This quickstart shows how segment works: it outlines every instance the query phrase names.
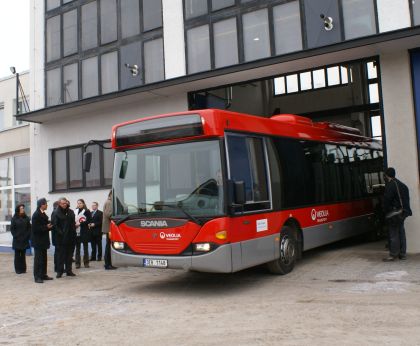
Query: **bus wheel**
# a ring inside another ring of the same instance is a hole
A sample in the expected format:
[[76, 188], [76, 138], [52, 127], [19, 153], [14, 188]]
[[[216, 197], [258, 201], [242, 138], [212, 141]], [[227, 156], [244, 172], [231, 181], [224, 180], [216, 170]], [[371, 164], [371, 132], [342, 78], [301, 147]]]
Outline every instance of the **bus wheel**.
[[280, 257], [273, 261], [268, 263], [268, 268], [271, 273], [276, 274], [284, 275], [292, 271], [294, 267], [296, 261], [298, 249], [296, 233], [294, 229], [288, 226], [284, 226], [281, 231], [280, 236], [280, 240], [279, 244], [280, 248]]

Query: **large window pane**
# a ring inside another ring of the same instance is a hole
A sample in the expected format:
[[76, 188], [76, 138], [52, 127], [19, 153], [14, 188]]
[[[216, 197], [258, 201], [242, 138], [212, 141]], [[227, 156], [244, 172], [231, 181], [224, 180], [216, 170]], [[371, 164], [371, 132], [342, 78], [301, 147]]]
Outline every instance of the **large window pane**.
[[70, 65], [64, 66], [63, 71], [64, 76], [63, 85], [64, 101], [65, 103], [72, 102], [78, 100], [78, 63], [75, 63]]
[[29, 155], [22, 155], [20, 156], [16, 156], [14, 159], [14, 185], [30, 184], [30, 164]]
[[90, 146], [85, 150], [88, 152], [92, 153], [92, 160], [90, 170], [89, 172], [86, 172], [86, 187], [95, 187], [100, 186], [101, 183], [100, 178], [100, 147], [97, 145], [92, 145], [94, 146]]
[[104, 150], [103, 149], [104, 157], [104, 182], [105, 186], [110, 186], [112, 183], [113, 170], [114, 160], [114, 150], [108, 149]]
[[117, 52], [113, 52], [102, 55], [101, 60], [101, 76], [102, 92], [103, 94], [112, 92], [118, 90], [118, 56]]
[[145, 41], [144, 48], [145, 70], [145, 79], [146, 83], [149, 83], [165, 79], [164, 78], [163, 53], [163, 39], [158, 39], [146, 42]]
[[140, 29], [139, 2], [141, 0], [121, 0], [121, 32], [122, 38], [124, 38], [136, 35], [140, 33]]
[[235, 4], [235, 0], [212, 0], [212, 11], [219, 10], [219, 9], [234, 5]]
[[75, 148], [69, 150], [69, 175], [70, 173], [69, 182], [69, 187], [71, 188], [75, 188], [82, 187], [83, 185], [83, 177], [82, 172], [83, 174], [82, 165], [82, 148]]
[[162, 26], [162, 5], [161, 0], [143, 0], [143, 30], [146, 31], [154, 29]]
[[207, 0], [186, 0], [184, 1], [185, 5], [185, 13], [186, 19], [187, 19], [195, 17], [206, 14], [208, 13], [208, 9]]
[[56, 190], [66, 189], [67, 187], [67, 165], [66, 150], [56, 150], [55, 152], [54, 150], [53, 161], [53, 168], [54, 172], [53, 177], [54, 175], [53, 189]]
[[82, 6], [81, 24], [82, 28], [82, 49], [84, 50], [98, 46], [97, 31], [97, 5], [96, 1]]
[[245, 60], [249, 61], [267, 57], [270, 56], [270, 47], [268, 25], [268, 14], [267, 9], [263, 9], [258, 11], [253, 12], [243, 15], [243, 28], [244, 42]]
[[56, 16], [47, 20], [46, 29], [47, 33], [46, 42], [47, 58], [47, 62], [61, 58], [60, 49], [60, 22], [61, 24], [60, 16]]
[[194, 28], [187, 31], [188, 62], [188, 73], [194, 73], [207, 70], [210, 70], [210, 53], [209, 30], [209, 26], [207, 25]]
[[345, 35], [345, 39], [350, 39], [354, 38], [368, 35], [372, 35], [376, 33], [376, 28], [374, 7], [373, 0], [342, 0], [343, 12]]
[[98, 57], [93, 57], [82, 61], [82, 94], [83, 98], [86, 98], [98, 95]]
[[8, 158], [4, 158], [6, 159], [0, 159], [0, 187], [10, 186], [12, 184], [11, 177], [11, 170], [10, 159]]
[[17, 188], [13, 191], [15, 191], [15, 207], [20, 204], [24, 204], [25, 206], [25, 211], [28, 216], [31, 216], [31, 201], [30, 197], [31, 195], [30, 191], [30, 187], [26, 187], [22, 188]]
[[60, 68], [58, 68], [51, 70], [47, 71], [47, 100], [46, 104], [47, 106], [51, 106], [56, 105], [62, 103], [61, 100], [61, 72]]
[[276, 54], [278, 55], [303, 49], [302, 48], [302, 42], [301, 27], [300, 16], [299, 1], [294, 1], [292, 2], [280, 5], [273, 8], [274, 27]]
[[63, 14], [63, 52], [64, 56], [66, 56], [77, 52], [77, 11], [76, 9]]
[[416, 0], [418, 1], [412, 1], [413, 13], [414, 25], [419, 25], [420, 23], [420, 1]]
[[[142, 79], [141, 64], [141, 42], [135, 42], [125, 46], [121, 46], [120, 51], [120, 77], [121, 79], [120, 84], [121, 89], [125, 89], [137, 86], [143, 83]], [[133, 75], [130, 70], [127, 66], [126, 67], [127, 64], [131, 66], [137, 65], [139, 68], [138, 75]]]
[[14, 210], [12, 203], [12, 192], [11, 188], [6, 190], [0, 190], [0, 221], [10, 221], [13, 215], [13, 208]]
[[56, 8], [60, 6], [60, 0], [47, 0], [46, 4], [47, 10], [48, 11], [52, 9]]
[[236, 64], [238, 63], [238, 48], [237, 37], [236, 18], [232, 18], [227, 20], [226, 20], [215, 23], [213, 29], [214, 33], [215, 57], [215, 64], [216, 68]]
[[101, 26], [101, 44], [105, 44], [117, 40], [117, 19], [116, 0], [101, 0], [100, 4]]

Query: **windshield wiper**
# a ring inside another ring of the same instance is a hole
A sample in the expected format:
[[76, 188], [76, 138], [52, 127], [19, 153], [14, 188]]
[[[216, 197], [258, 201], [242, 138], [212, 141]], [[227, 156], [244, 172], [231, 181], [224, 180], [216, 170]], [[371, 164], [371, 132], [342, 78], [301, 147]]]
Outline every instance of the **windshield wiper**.
[[135, 219], [139, 218], [145, 214], [145, 212], [143, 212], [141, 213], [129, 214], [120, 219], [115, 222], [117, 226], [118, 225], [119, 225], [126, 221], [131, 219]]

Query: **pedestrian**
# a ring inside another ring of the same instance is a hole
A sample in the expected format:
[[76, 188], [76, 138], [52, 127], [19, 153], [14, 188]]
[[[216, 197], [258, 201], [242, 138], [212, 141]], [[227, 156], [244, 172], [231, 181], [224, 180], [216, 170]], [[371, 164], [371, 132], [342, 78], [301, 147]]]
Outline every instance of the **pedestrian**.
[[31, 240], [34, 251], [34, 278], [36, 283], [42, 283], [46, 280], [52, 280], [52, 278], [47, 275], [47, 251], [50, 246], [50, 240], [49, 233], [52, 228], [52, 226], [46, 213], [48, 206], [46, 198], [42, 198], [37, 201], [37, 208], [32, 217]]
[[110, 249], [111, 244], [109, 236], [109, 232], [110, 224], [112, 213], [112, 190], [108, 193], [108, 197], [105, 203], [104, 202], [103, 212], [102, 231], [106, 236], [106, 243], [104, 260], [105, 262], [104, 266], [106, 270], [111, 270], [118, 269], [112, 265], [111, 254], [111, 247]]
[[[57, 272], [57, 251], [55, 237], [56, 232], [54, 226], [51, 231], [51, 240], [52, 244], [54, 247], [54, 272]], [[59, 204], [59, 201], [55, 201], [53, 204], [53, 211], [51, 215], [51, 220], [53, 220], [54, 216], [54, 214]]]
[[16, 274], [21, 274], [26, 273], [27, 268], [26, 263], [26, 249], [30, 247], [29, 242], [31, 230], [30, 218], [26, 215], [25, 211], [25, 207], [23, 204], [19, 204], [15, 209], [15, 213], [11, 220], [11, 233], [13, 237], [12, 247], [15, 251], [14, 264]]
[[89, 223], [91, 223], [91, 213], [87, 208], [84, 200], [80, 198], [77, 202], [77, 207], [74, 212], [75, 216], [76, 236], [76, 268], [80, 268], [81, 264], [81, 244], [83, 247], [83, 262], [85, 268], [89, 268], [89, 254], [88, 245], [90, 238], [90, 232], [88, 226]]
[[409, 198], [409, 189], [405, 184], [396, 178], [396, 172], [394, 168], [390, 167], [384, 171], [385, 181], [386, 181], [384, 195], [384, 212], [388, 224], [389, 238], [389, 256], [383, 259], [385, 261], [394, 261], [398, 258], [402, 260], [406, 260], [406, 238], [404, 224], [405, 218], [412, 215]]
[[98, 203], [93, 201], [91, 208], [92, 208], [91, 213], [91, 222], [89, 225], [91, 236], [91, 245], [92, 251], [90, 261], [102, 261], [102, 226], [103, 212], [98, 209]]
[[76, 240], [76, 227], [74, 213], [69, 208], [66, 198], [62, 197], [59, 201], [59, 204], [52, 217], [52, 221], [56, 234], [57, 265], [57, 278], [61, 278], [64, 272], [65, 272], [67, 276], [75, 276], [72, 270], [72, 257]]

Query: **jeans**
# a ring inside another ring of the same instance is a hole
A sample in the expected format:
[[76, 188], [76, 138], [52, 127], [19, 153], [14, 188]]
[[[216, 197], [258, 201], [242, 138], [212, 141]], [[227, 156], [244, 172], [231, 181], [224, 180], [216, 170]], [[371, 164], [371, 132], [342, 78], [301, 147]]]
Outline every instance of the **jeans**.
[[404, 224], [404, 220], [396, 223], [389, 223], [389, 244], [390, 256], [395, 257], [402, 256], [406, 256], [406, 238]]

